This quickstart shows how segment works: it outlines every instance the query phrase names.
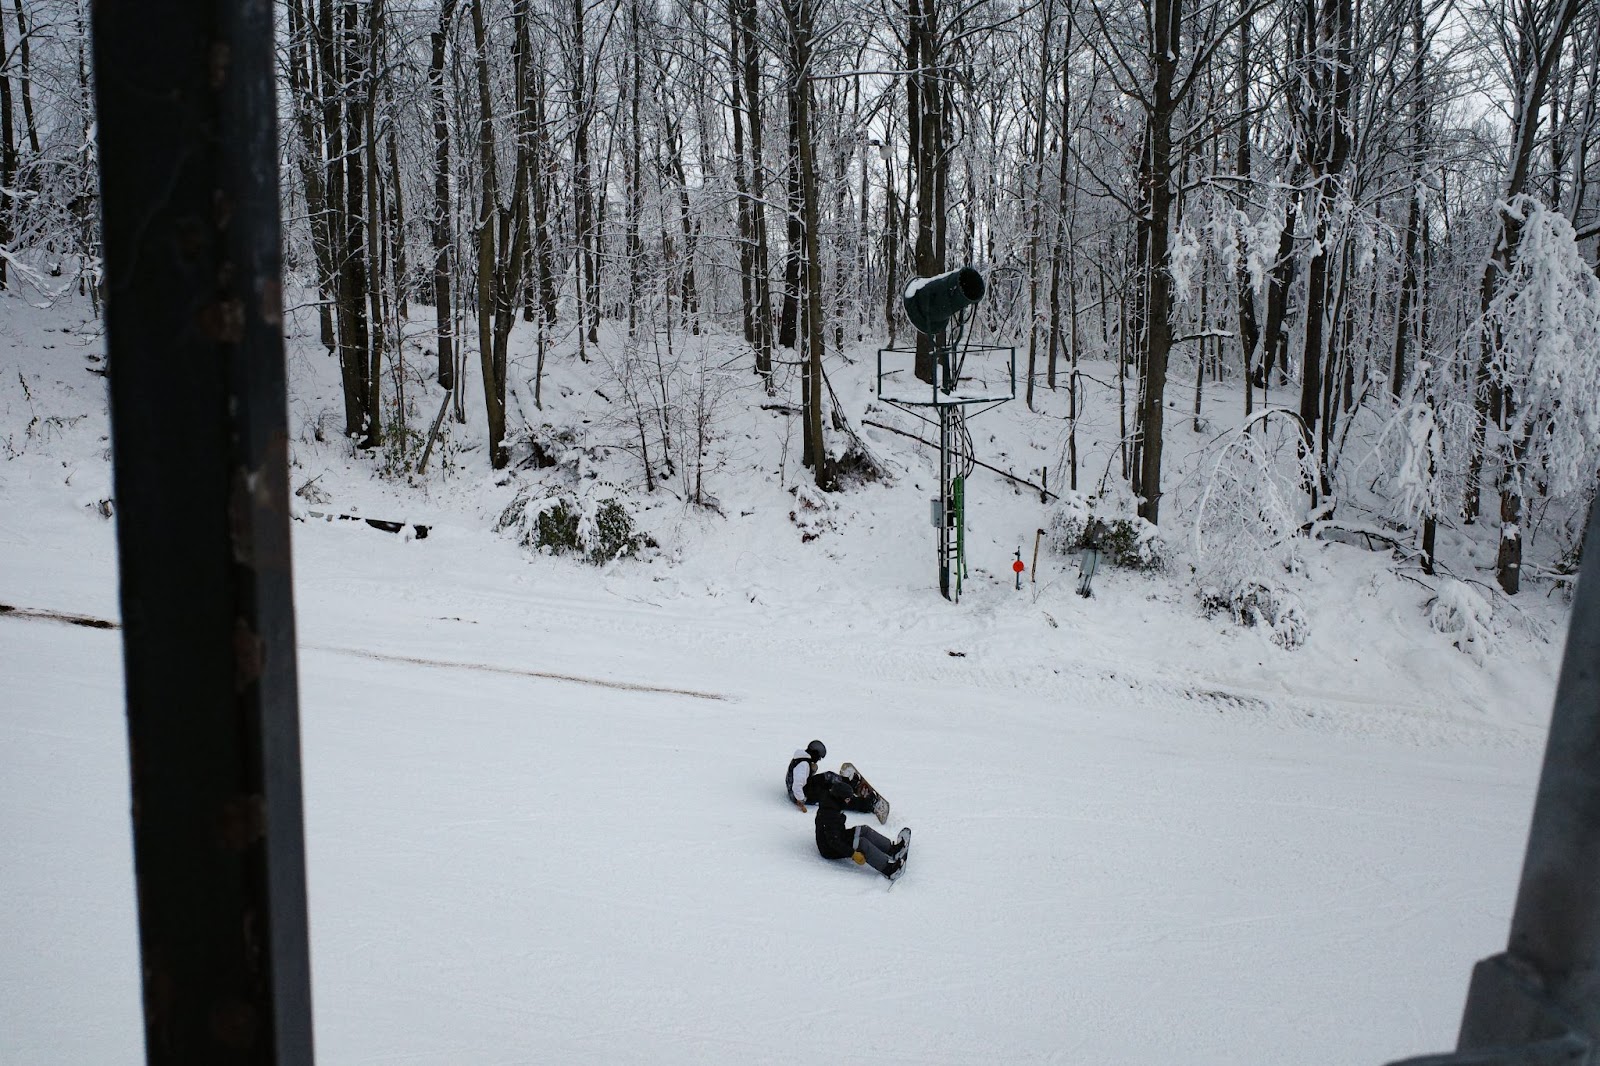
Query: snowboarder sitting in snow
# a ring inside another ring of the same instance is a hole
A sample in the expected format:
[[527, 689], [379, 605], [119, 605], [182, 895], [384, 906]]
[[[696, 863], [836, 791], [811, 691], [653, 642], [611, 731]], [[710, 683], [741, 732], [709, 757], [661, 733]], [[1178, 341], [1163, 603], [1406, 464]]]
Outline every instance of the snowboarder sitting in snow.
[[893, 881], [903, 872], [909, 850], [910, 828], [902, 828], [896, 840], [890, 840], [868, 826], [847, 827], [844, 812], [856, 797], [854, 786], [838, 774], [824, 773], [813, 777], [810, 793], [818, 803], [815, 825], [816, 844], [820, 854], [827, 859], [850, 858], [859, 865], [869, 865]]
[[[857, 776], [853, 777], [817, 769], [819, 762], [826, 757], [827, 749], [821, 740], [813, 740], [804, 750], [796, 751], [787, 768], [785, 786], [788, 797], [802, 812], [806, 812], [808, 804], [819, 802], [817, 791], [830, 779], [845, 782], [853, 791], [852, 798], [844, 809], [864, 813], [879, 813], [880, 795]], [[887, 804], [884, 803], [880, 821], [887, 817]]]

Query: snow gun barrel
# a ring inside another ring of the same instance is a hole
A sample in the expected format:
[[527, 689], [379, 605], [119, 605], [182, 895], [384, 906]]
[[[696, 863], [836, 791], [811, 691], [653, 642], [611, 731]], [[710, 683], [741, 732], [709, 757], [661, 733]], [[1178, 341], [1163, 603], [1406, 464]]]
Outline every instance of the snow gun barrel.
[[965, 266], [932, 278], [915, 278], [908, 284], [903, 294], [903, 301], [907, 315], [913, 326], [923, 333], [933, 336], [944, 332], [952, 318], [981, 299], [985, 291], [983, 276], [971, 266]]

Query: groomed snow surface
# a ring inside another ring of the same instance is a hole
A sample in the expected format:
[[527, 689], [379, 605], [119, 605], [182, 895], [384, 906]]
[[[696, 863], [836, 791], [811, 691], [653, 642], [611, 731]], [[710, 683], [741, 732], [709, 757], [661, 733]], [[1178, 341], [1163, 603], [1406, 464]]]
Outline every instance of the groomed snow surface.
[[[1481, 665], [1426, 624], [1429, 593], [1386, 554], [1340, 544], [1312, 544], [1298, 591], [1313, 629], [1306, 646], [1287, 652], [1257, 630], [1202, 615], [1180, 572], [1149, 576], [1101, 567], [1092, 600], [1075, 597], [1072, 560], [1040, 553], [1038, 580], [1015, 592], [1009, 564], [1044, 522], [1040, 499], [980, 470], [969, 484], [971, 577], [958, 607], [937, 595], [928, 509], [937, 457], [902, 436], [866, 431], [895, 480], [838, 493], [805, 542], [795, 512], [799, 426], [752, 391], [727, 403], [709, 485], [720, 515], [644, 494], [636, 457], [596, 453], [607, 477], [628, 485], [660, 552], [600, 566], [526, 552], [491, 526], [519, 488], [560, 470], [490, 476], [475, 408], [448, 465], [415, 484], [374, 479], [373, 460], [313, 431], [338, 422], [336, 369], [302, 333], [292, 340], [294, 488], [316, 480], [324, 510], [430, 524], [420, 541], [345, 522], [297, 521], [294, 541], [316, 1050], [324, 1064], [771, 1063], [1375, 1064], [1452, 1046], [1471, 963], [1504, 947], [1564, 629], [1562, 595], [1523, 594]], [[0, 1057], [5, 1066], [118, 1066], [143, 1062], [119, 633], [12, 615], [0, 621]], [[110, 484], [98, 327], [75, 305], [40, 312], [9, 293], [0, 302], [0, 604], [117, 619], [114, 525], [96, 511]], [[811, 822], [783, 800], [781, 776], [790, 752], [816, 737], [864, 770], [916, 834], [908, 872], [897, 882], [815, 853]], [[1021, 472], [1057, 461], [1063, 428], [1047, 393], [1035, 418], [1018, 402], [972, 423], [980, 458]], [[537, 417], [605, 442], [604, 369], [553, 356]], [[830, 371], [854, 418], [864, 413], [871, 349]], [[1208, 440], [1175, 414], [1168, 431], [1176, 470]], [[412, 382], [430, 418], [440, 393]], [[916, 431], [900, 412], [868, 416]]]

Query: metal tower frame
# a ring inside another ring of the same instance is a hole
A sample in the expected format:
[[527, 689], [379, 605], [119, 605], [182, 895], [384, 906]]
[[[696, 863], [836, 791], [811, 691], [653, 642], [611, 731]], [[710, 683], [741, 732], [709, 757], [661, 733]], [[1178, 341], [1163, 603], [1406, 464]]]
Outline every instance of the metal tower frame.
[[[884, 381], [897, 371], [884, 369], [884, 354], [915, 355], [915, 348], [892, 347], [878, 350], [877, 398], [939, 429], [939, 496], [931, 502], [930, 520], [936, 529], [936, 560], [941, 594], [953, 602], [959, 602], [965, 571], [964, 511], [965, 481], [974, 467], [974, 454], [966, 421], [1015, 398], [1015, 347], [960, 342], [968, 312], [961, 315], [949, 332], [934, 340], [934, 375], [921, 395], [887, 395]], [[1007, 352], [1007, 382], [1005, 395], [982, 392], [962, 392], [960, 385], [966, 361], [972, 354]], [[924, 413], [930, 407], [938, 412], [936, 420]]]

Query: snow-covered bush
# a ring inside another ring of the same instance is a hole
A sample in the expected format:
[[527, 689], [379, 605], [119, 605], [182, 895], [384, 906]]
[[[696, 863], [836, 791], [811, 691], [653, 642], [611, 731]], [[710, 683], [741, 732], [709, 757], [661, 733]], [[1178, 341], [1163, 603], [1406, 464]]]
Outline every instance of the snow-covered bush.
[[836, 528], [838, 507], [834, 500], [813, 484], [802, 482], [791, 487], [789, 491], [795, 496], [795, 507], [789, 512], [789, 519], [800, 529], [802, 542], [809, 542]]
[[605, 492], [605, 486], [590, 486], [587, 492], [544, 495], [540, 489], [524, 489], [503, 512], [495, 527], [497, 531], [509, 531], [519, 544], [530, 549], [555, 554], [577, 553], [596, 566], [620, 557], [639, 554], [645, 547], [655, 546], [652, 538], [638, 530], [628, 509], [616, 495]]
[[[1212, 447], [1215, 457], [1194, 514], [1191, 530], [1191, 558], [1203, 610], [1208, 613], [1225, 612], [1242, 625], [1269, 625], [1275, 642], [1289, 649], [1301, 645], [1309, 635], [1309, 621], [1296, 596], [1285, 586], [1288, 578], [1304, 569], [1299, 532], [1305, 519], [1297, 506], [1302, 479], [1316, 475], [1298, 449], [1299, 431], [1291, 413], [1269, 409], [1256, 415], [1246, 426], [1219, 439]], [[1269, 414], [1284, 416], [1269, 424]]]
[[1426, 603], [1425, 610], [1431, 629], [1454, 638], [1453, 645], [1470, 656], [1481, 665], [1491, 652], [1500, 627], [1490, 601], [1465, 582], [1447, 578], [1440, 586], [1435, 596]]
[[1309, 621], [1298, 597], [1282, 588], [1273, 588], [1252, 582], [1228, 591], [1212, 586], [1202, 586], [1200, 596], [1203, 611], [1209, 616], [1224, 612], [1238, 624], [1249, 627], [1262, 626], [1269, 630], [1272, 642], [1290, 651], [1302, 645], [1310, 635]]
[[578, 438], [571, 428], [555, 428], [549, 422], [538, 426], [528, 425], [507, 435], [507, 446], [515, 455], [525, 448], [528, 454], [519, 462], [521, 466], [544, 469], [556, 466], [564, 462], [577, 463]]
[[1046, 526], [1049, 548], [1058, 554], [1070, 555], [1084, 548], [1092, 528], [1102, 562], [1129, 569], [1154, 570], [1163, 567], [1166, 552], [1159, 529], [1136, 514], [1136, 500], [1124, 483], [1117, 482], [1097, 496], [1070, 490], [1064, 493], [1047, 515]]

